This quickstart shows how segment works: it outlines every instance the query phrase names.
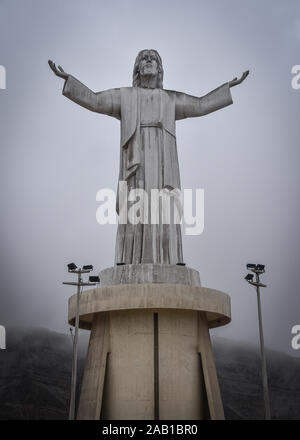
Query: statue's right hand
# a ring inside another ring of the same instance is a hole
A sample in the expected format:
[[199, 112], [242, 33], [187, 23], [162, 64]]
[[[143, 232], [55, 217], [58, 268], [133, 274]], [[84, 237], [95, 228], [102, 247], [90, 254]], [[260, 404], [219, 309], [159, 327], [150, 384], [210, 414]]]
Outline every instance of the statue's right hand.
[[48, 60], [48, 63], [52, 71], [59, 77], [64, 78], [62, 79], [67, 79], [69, 75], [69, 74], [64, 71], [61, 66], [56, 67], [55, 63], [51, 60]]

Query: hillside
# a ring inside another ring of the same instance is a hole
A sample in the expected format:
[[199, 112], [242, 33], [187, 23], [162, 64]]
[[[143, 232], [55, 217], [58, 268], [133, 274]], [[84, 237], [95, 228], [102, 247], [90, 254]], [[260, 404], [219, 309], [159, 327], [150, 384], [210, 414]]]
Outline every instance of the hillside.
[[[7, 350], [0, 350], [0, 419], [66, 419], [68, 415], [68, 410], [70, 387], [72, 345], [70, 335], [57, 333], [41, 328], [31, 328], [27, 329], [7, 329]], [[231, 419], [263, 419], [263, 406], [260, 373], [260, 364], [259, 353], [254, 347], [230, 340], [221, 338], [213, 338], [213, 345], [226, 418]], [[268, 350], [267, 357], [269, 376], [272, 417], [276, 419], [300, 419], [300, 359], [291, 357], [285, 354]], [[79, 366], [79, 385], [82, 377], [87, 338], [84, 334], [81, 339]]]

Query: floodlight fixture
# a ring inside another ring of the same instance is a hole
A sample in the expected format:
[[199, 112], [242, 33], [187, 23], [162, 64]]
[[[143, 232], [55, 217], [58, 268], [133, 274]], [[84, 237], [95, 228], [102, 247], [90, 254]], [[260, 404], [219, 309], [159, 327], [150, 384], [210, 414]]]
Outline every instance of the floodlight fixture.
[[255, 269], [256, 268], [256, 264], [254, 264], [250, 263], [246, 265], [247, 270]]
[[265, 271], [265, 265], [259, 264], [257, 264], [255, 269], [258, 271], [263, 272]]
[[87, 271], [86, 270], [92, 271], [93, 269], [93, 265], [85, 265], [83, 266], [83, 270]]
[[89, 276], [89, 282], [94, 283], [100, 283], [100, 279], [99, 276]]
[[77, 265], [76, 267], [75, 263], [71, 263], [67, 265], [69, 271], [73, 271], [77, 269]]
[[247, 274], [245, 278], [245, 281], [246, 279], [249, 283], [249, 281], [253, 281], [253, 279], [254, 275], [252, 274]]

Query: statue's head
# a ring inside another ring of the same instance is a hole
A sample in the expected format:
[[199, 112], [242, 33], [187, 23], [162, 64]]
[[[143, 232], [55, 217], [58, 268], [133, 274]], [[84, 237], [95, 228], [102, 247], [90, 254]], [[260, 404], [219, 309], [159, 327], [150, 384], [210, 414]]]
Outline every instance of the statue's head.
[[134, 66], [133, 75], [133, 86], [136, 87], [142, 86], [141, 85], [143, 77], [157, 76], [155, 77], [157, 78], [156, 85], [157, 88], [163, 88], [163, 69], [161, 57], [157, 51], [153, 49], [150, 50], [146, 49], [139, 52], [136, 58]]

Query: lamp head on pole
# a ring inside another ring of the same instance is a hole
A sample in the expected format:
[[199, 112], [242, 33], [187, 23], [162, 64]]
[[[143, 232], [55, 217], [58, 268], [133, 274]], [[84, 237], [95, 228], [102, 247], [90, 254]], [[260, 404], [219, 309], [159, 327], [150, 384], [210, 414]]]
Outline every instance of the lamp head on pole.
[[84, 265], [82, 269], [85, 271], [92, 271], [93, 269], [93, 265]]
[[100, 279], [99, 276], [89, 276], [89, 282], [94, 283], [100, 283]]
[[254, 275], [252, 274], [247, 274], [245, 278], [245, 280], [249, 282], [249, 281], [253, 281], [253, 279]]
[[71, 270], [71, 272], [76, 270], [77, 269], [77, 265], [76, 267], [75, 263], [71, 263], [67, 265], [69, 273]]
[[246, 265], [247, 270], [251, 270], [255, 269], [256, 265], [257, 264], [255, 264], [250, 263]]
[[257, 264], [255, 270], [260, 273], [264, 273], [265, 271], [265, 265], [259, 264]]

